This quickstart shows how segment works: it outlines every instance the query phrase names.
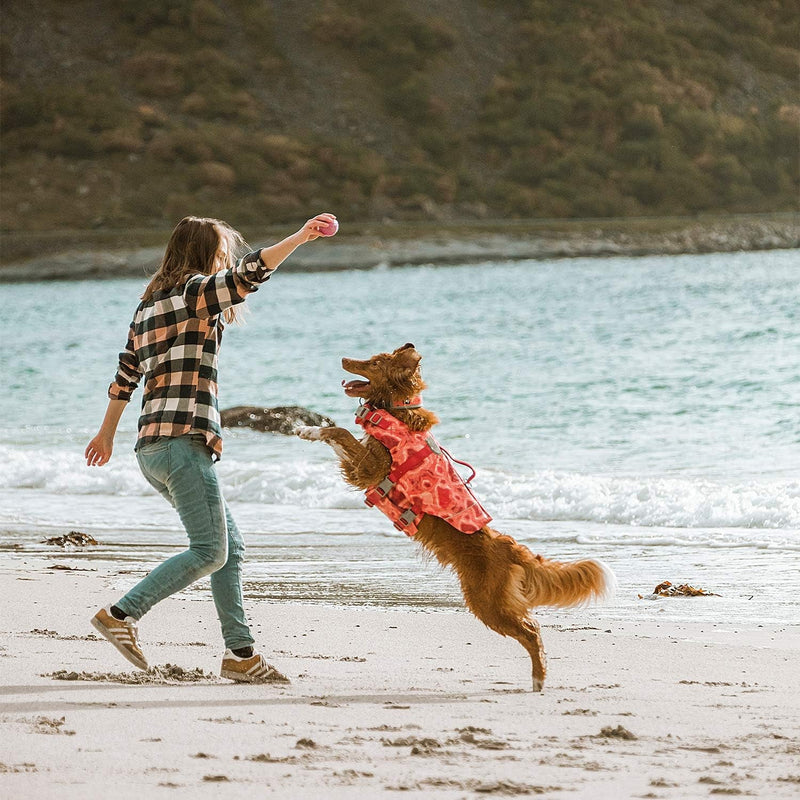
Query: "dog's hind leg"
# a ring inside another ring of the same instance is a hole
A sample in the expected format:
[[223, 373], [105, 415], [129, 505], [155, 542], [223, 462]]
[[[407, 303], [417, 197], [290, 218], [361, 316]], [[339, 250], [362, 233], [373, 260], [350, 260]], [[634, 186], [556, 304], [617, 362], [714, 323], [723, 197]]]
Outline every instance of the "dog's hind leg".
[[[469, 593], [472, 600], [469, 608], [488, 626], [502, 635], [516, 639], [530, 655], [532, 666], [532, 690], [537, 693], [542, 691], [546, 675], [546, 660], [539, 623], [529, 618], [529, 605], [522, 589], [526, 576], [523, 567], [514, 561], [514, 556], [519, 554], [520, 546], [511, 538], [492, 531], [485, 541], [486, 547], [482, 549], [486, 559], [484, 572], [481, 578], [482, 592], [478, 593], [470, 586]], [[462, 587], [467, 598], [467, 588], [462, 580]], [[488, 588], [491, 594], [486, 594]]]
[[528, 618], [520, 623], [518, 632], [508, 632], [507, 635], [519, 641], [529, 654], [532, 662], [532, 688], [534, 692], [542, 691], [546, 674], [546, 660], [539, 623]]
[[494, 621], [488, 622], [476, 614], [487, 626], [504, 636], [517, 640], [525, 649], [530, 656], [532, 668], [532, 691], [540, 693], [543, 689], [547, 670], [545, 653], [539, 623], [532, 619], [510, 620]]
[[532, 668], [532, 691], [542, 692], [546, 676], [546, 658], [539, 623], [529, 618], [521, 619], [512, 619], [508, 618], [498, 619], [482, 614], [480, 610], [472, 607], [473, 613], [490, 628], [500, 634], [517, 640], [525, 649], [530, 657]]
[[528, 617], [530, 606], [523, 591], [526, 577], [523, 567], [517, 563], [519, 545], [512, 539], [488, 528], [470, 535], [462, 534], [440, 519], [426, 515], [420, 524], [416, 540], [444, 566], [452, 567], [458, 577], [467, 608], [488, 627], [501, 635], [516, 639], [525, 649], [531, 658], [533, 691], [542, 691], [546, 673], [546, 663], [539, 625]]
[[[534, 692], [542, 691], [546, 674], [546, 660], [539, 623], [528, 616], [529, 612], [528, 603], [523, 589], [527, 575], [520, 564], [512, 564], [508, 572], [509, 576], [505, 587], [504, 606], [507, 615], [501, 633], [517, 640], [529, 654], [532, 664], [532, 688]], [[495, 541], [506, 542], [507, 537], [500, 537]], [[511, 546], [516, 550], [521, 547], [515, 543]]]
[[539, 622], [528, 618], [512, 618], [508, 617], [498, 618], [493, 615], [482, 614], [480, 609], [472, 607], [473, 613], [490, 628], [500, 634], [517, 640], [525, 649], [530, 657], [532, 668], [532, 691], [541, 692], [543, 688], [546, 676], [546, 659]]

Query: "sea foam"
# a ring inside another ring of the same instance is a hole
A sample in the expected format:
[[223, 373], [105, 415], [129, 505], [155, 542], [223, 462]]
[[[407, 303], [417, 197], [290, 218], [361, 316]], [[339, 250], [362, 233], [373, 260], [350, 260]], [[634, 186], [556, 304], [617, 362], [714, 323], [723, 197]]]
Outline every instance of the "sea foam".
[[[625, 477], [544, 470], [522, 475], [482, 469], [473, 483], [474, 492], [494, 518], [540, 521], [576, 521], [645, 527], [686, 528], [739, 528], [800, 529], [800, 481], [724, 482], [672, 476]], [[267, 459], [264, 463], [231, 459], [221, 461], [218, 467], [226, 498], [231, 501], [319, 509], [355, 509], [363, 507], [363, 495], [345, 484], [334, 462], [313, 462], [295, 458], [291, 460]], [[152, 495], [131, 454], [121, 454], [104, 468], [87, 468], [78, 454], [64, 451], [44, 451], [0, 446], [0, 490], [32, 489], [65, 495]]]

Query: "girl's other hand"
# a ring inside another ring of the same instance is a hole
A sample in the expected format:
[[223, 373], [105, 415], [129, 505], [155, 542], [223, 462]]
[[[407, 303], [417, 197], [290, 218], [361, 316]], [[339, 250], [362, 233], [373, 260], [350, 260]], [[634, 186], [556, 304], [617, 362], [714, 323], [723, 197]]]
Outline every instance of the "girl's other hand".
[[87, 466], [101, 466], [107, 463], [111, 457], [113, 450], [113, 439], [102, 433], [98, 433], [90, 442], [86, 448], [85, 455]]
[[324, 235], [319, 231], [336, 221], [335, 215], [328, 213], [322, 213], [307, 221], [298, 233], [301, 235], [303, 243], [314, 240]]

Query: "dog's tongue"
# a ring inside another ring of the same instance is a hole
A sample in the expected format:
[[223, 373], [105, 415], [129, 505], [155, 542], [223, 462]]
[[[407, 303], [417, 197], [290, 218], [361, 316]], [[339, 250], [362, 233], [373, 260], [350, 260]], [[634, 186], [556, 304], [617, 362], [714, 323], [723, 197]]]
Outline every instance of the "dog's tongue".
[[357, 380], [346, 381], [342, 380], [342, 385], [346, 394], [351, 394], [364, 389], [369, 385], [369, 381]]

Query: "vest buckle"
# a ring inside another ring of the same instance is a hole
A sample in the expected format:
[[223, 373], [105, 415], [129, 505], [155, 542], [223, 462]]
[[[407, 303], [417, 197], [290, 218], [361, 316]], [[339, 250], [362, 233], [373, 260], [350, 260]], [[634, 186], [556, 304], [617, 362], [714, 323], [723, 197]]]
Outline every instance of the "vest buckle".
[[381, 497], [387, 497], [388, 495], [394, 487], [395, 483], [387, 477], [385, 479], [375, 486], [373, 491], [377, 492]]
[[426, 437], [426, 443], [432, 452], [437, 455], [441, 455], [442, 451], [437, 441], [431, 434]]
[[413, 509], [409, 508], [400, 515], [396, 524], [399, 529], [401, 529], [413, 523], [416, 519], [417, 515]]

